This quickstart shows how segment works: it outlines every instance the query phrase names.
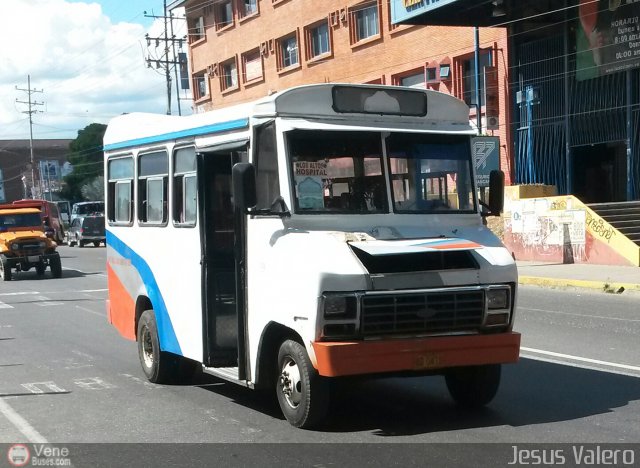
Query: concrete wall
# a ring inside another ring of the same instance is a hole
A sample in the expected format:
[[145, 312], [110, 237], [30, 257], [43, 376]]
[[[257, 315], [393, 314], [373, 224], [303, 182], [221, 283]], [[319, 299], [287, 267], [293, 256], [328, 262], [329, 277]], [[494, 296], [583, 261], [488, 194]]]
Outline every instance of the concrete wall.
[[514, 186], [505, 188], [504, 236], [503, 241], [512, 252], [517, 260], [532, 260], [537, 261], [640, 266], [640, 247], [628, 239], [574, 196], [539, 196], [542, 194], [555, 192], [555, 188], [547, 186]]

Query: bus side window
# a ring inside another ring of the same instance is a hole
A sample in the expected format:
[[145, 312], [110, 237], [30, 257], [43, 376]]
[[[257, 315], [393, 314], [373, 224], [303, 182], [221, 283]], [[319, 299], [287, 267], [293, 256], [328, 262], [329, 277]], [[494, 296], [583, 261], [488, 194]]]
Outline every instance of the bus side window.
[[172, 215], [173, 223], [182, 226], [195, 226], [197, 217], [197, 187], [196, 164], [196, 157], [195, 148], [191, 147], [177, 149], [174, 154], [173, 174], [172, 211]]
[[133, 158], [130, 156], [126, 157], [113, 159], [108, 162], [108, 171], [107, 178], [108, 182], [107, 191], [107, 218], [110, 224], [130, 224], [132, 221], [132, 216], [133, 200], [131, 187], [134, 174]]
[[275, 123], [271, 122], [256, 128], [254, 158], [254, 162], [256, 169], [256, 173], [257, 209], [270, 209], [275, 201], [280, 195]]
[[138, 222], [145, 224], [162, 225], [166, 224], [168, 216], [166, 202], [168, 183], [168, 157], [165, 151], [152, 152], [154, 153], [143, 154], [139, 156], [138, 187], [137, 195], [138, 209]]

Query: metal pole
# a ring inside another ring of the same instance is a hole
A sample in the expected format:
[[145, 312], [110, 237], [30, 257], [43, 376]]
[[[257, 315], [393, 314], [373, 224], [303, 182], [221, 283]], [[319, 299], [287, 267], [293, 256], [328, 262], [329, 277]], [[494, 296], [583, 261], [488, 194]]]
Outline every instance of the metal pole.
[[28, 91], [29, 109], [30, 138], [29, 142], [30, 146], [30, 159], [32, 180], [32, 184], [31, 197], [35, 198], [35, 165], [33, 147], [32, 117], [31, 104], [31, 96], [30, 75], [28, 75], [28, 85], [29, 93]]
[[171, 79], [168, 60], [168, 55], [169, 49], [168, 45], [167, 14], [167, 4], [166, 0], [163, 1], [164, 8], [164, 25], [165, 47], [165, 55], [166, 63], [165, 74], [167, 86], [167, 110], [166, 114], [171, 116]]
[[480, 93], [480, 85], [479, 44], [479, 29], [476, 25], [474, 28], [474, 41], [475, 75], [475, 88], [476, 106], [476, 110], [477, 128], [478, 134], [482, 134], [481, 108]]
[[631, 106], [632, 106], [632, 72], [630, 69], [626, 71], [626, 131], [627, 135], [626, 142], [627, 179], [626, 200], [630, 201], [635, 199], [633, 173], [633, 163], [632, 144], [638, 144], [638, 142], [633, 142], [632, 131], [633, 133], [633, 118]]
[[[569, 42], [568, 33], [570, 29], [565, 29], [564, 38], [564, 91], [565, 95], [564, 104], [565, 147], [565, 181], [566, 183], [565, 194], [572, 194], [573, 190], [573, 170], [571, 156], [571, 123], [569, 114], [570, 112], [570, 94], [569, 57], [570, 53], [569, 48]], [[570, 24], [567, 17], [568, 5], [567, 1], [565, 0], [564, 4], [565, 8], [565, 19], [567, 20], [567, 24]]]
[[178, 75], [178, 67], [175, 62], [177, 62], [177, 58], [175, 44], [175, 40], [173, 28], [173, 12], [171, 12], [170, 17], [170, 29], [172, 40], [172, 49], [174, 65], [174, 73], [176, 85], [176, 95], [177, 99], [178, 115], [181, 116], [180, 91], [180, 87], [179, 83], [180, 83]]

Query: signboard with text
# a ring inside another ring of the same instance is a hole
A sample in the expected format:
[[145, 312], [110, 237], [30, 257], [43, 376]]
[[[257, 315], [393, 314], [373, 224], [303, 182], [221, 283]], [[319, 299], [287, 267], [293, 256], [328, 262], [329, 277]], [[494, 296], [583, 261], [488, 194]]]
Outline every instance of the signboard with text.
[[410, 19], [443, 6], [453, 3], [458, 0], [391, 0], [391, 16], [392, 24], [396, 24], [403, 21]]
[[580, 0], [578, 26], [576, 30], [576, 80], [584, 80], [632, 68], [640, 67], [640, 0]]
[[500, 169], [500, 152], [499, 137], [487, 136], [472, 137], [472, 158], [475, 163], [477, 187], [489, 187], [490, 171]]

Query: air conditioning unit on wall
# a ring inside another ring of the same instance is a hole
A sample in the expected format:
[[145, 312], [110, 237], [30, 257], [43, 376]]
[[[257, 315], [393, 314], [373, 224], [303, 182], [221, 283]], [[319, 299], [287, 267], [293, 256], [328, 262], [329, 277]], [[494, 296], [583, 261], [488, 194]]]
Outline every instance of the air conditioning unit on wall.
[[487, 130], [499, 130], [500, 125], [499, 124], [499, 118], [496, 116], [485, 116], [484, 119], [484, 128]]

